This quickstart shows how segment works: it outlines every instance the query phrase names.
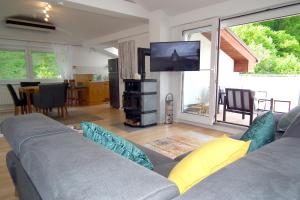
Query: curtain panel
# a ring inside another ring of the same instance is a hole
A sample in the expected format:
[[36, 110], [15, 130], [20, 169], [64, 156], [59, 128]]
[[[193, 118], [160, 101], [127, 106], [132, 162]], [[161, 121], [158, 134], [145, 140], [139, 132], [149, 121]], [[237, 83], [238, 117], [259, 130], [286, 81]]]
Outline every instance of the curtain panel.
[[136, 56], [135, 41], [133, 40], [128, 41], [122, 42], [118, 44], [119, 56], [118, 62], [120, 70], [121, 78], [124, 79], [134, 79], [134, 75], [137, 73], [136, 64]]
[[57, 63], [62, 79], [73, 79], [73, 75], [74, 73], [72, 65], [73, 51], [73, 47], [68, 45], [52, 45], [56, 58]]

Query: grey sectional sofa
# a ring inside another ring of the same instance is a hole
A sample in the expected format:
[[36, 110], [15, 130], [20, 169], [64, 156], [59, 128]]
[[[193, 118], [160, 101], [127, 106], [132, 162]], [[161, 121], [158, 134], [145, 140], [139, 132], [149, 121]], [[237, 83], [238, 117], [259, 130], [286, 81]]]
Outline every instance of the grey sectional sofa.
[[282, 138], [248, 155], [244, 158], [228, 166], [199, 183], [184, 194], [180, 196], [176, 185], [166, 178], [170, 170], [182, 157], [173, 160], [140, 146], [147, 154], [154, 165], [154, 171], [149, 170], [98, 145], [85, 139], [69, 128], [51, 119], [39, 114], [13, 117], [4, 121], [1, 125], [1, 131], [13, 149], [7, 155], [7, 165], [21, 199], [28, 200], [54, 200], [58, 199], [69, 200], [98, 200], [102, 199], [107, 200], [167, 200], [171, 199], [182, 200], [193, 200], [224, 199], [228, 200], [259, 199], [300, 199], [300, 133], [300, 117], [292, 124]]

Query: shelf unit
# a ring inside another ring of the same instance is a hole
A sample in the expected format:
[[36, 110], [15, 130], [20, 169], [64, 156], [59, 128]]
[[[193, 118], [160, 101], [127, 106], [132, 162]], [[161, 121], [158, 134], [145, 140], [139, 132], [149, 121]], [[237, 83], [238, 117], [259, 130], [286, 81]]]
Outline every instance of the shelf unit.
[[157, 81], [153, 79], [135, 80], [129, 79], [124, 80], [125, 86], [125, 90], [123, 94], [123, 106], [126, 118], [126, 120], [124, 124], [129, 126], [136, 127], [143, 127], [152, 126], [157, 124]]

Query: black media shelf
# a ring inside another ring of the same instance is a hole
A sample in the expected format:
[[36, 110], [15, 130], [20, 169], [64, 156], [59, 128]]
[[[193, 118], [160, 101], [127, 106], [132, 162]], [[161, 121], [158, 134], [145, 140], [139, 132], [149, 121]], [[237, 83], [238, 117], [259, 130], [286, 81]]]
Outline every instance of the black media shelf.
[[126, 118], [126, 120], [124, 124], [133, 127], [145, 127], [152, 126], [157, 124], [157, 84], [156, 80], [152, 79], [138, 80], [126, 79], [124, 80], [125, 86], [125, 90], [123, 94], [123, 106]]

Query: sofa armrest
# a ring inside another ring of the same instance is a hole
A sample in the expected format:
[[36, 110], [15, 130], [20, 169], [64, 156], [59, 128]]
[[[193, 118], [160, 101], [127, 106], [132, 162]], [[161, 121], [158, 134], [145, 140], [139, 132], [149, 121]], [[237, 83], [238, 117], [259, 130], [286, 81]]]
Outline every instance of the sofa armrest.
[[33, 184], [31, 180], [25, 171], [21, 164], [19, 160], [13, 151], [11, 151], [7, 153], [6, 158], [6, 162], [9, 173], [14, 184], [16, 190], [20, 199], [41, 200], [42, 200], [41, 196], [40, 195]]

